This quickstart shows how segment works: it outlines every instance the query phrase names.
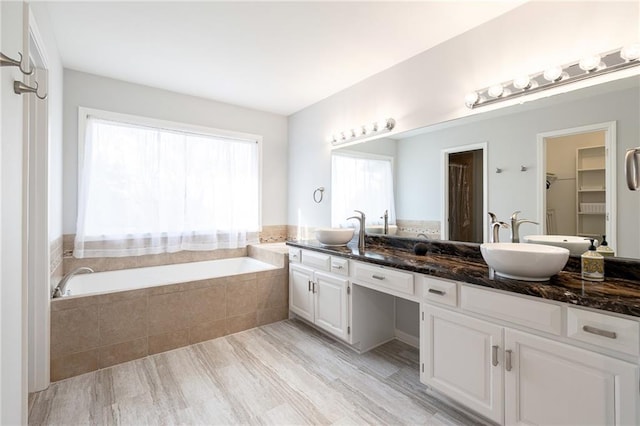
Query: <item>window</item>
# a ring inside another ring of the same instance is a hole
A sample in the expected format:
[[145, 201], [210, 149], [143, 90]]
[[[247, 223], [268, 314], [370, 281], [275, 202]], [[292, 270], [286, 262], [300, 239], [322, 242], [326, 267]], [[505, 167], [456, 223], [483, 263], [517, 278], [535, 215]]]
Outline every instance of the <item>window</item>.
[[354, 220], [349, 222], [346, 218], [354, 215], [354, 209], [363, 211], [367, 217], [367, 224], [380, 224], [385, 210], [389, 211], [389, 223], [395, 223], [395, 207], [393, 189], [393, 166], [391, 157], [354, 152], [341, 151], [332, 155], [332, 226], [337, 227], [355, 226]]
[[77, 229], [74, 251], [75, 257], [127, 256], [191, 250], [206, 250], [243, 247], [258, 240], [260, 221], [259, 166], [259, 137], [222, 132], [97, 111], [81, 109], [81, 118], [84, 137], [81, 141]]

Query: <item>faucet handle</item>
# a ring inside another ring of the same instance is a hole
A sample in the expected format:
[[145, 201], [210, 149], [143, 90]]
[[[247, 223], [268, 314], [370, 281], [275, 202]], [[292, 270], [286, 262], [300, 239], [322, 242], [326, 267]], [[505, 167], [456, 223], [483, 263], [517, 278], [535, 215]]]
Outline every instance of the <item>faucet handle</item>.
[[515, 211], [511, 216], [511, 220], [517, 220], [518, 214], [522, 213], [520, 212], [522, 211]]
[[494, 213], [490, 212], [488, 212], [488, 214], [491, 220], [491, 223], [495, 223], [498, 222], [497, 217]]

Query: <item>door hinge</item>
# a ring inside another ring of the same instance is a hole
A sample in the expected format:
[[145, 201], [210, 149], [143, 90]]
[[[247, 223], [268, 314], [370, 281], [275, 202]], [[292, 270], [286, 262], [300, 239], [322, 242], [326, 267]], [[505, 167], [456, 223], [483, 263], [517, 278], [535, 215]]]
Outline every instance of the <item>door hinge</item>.
[[350, 334], [350, 326], [348, 326], [347, 329], [347, 334]]
[[349, 285], [347, 288], [347, 294], [350, 295], [351, 294], [351, 290]]

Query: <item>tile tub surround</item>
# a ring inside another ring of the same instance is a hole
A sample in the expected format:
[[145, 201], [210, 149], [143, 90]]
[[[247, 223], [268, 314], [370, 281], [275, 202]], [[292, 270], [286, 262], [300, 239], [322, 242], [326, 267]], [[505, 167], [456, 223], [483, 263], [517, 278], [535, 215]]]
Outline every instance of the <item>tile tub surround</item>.
[[[323, 247], [316, 241], [287, 242], [292, 246], [342, 256], [347, 258], [468, 283], [490, 288], [612, 312], [640, 317], [640, 278], [637, 274], [640, 267], [640, 262], [623, 259], [607, 259], [605, 265], [605, 281], [600, 283], [587, 282], [581, 279], [579, 271], [575, 269], [575, 259], [570, 262], [564, 271], [554, 276], [547, 282], [528, 282], [498, 277], [490, 280], [487, 266], [480, 253], [479, 244], [438, 241], [427, 241], [423, 239], [401, 238], [393, 238], [381, 236], [366, 236], [366, 249], [362, 254], [352, 242], [346, 247]], [[413, 247], [418, 241], [427, 244], [429, 249], [425, 256], [418, 256], [413, 253]], [[628, 275], [623, 274], [625, 270], [630, 271]], [[613, 272], [610, 277], [607, 271]]]
[[153, 354], [212, 339], [288, 318], [288, 268], [285, 264], [281, 269], [126, 291], [81, 297], [54, 299], [51, 304], [51, 380], [56, 381]]
[[[115, 270], [180, 263], [184, 263], [247, 256], [247, 248], [210, 250], [204, 251], [182, 251], [174, 253], [165, 253], [153, 255], [114, 257], [80, 258], [73, 257], [73, 251], [75, 234], [65, 234], [62, 238], [62, 244], [60, 256], [63, 264], [63, 273], [65, 274], [79, 267], [89, 267], [97, 272]], [[264, 225], [259, 237], [261, 243], [279, 243], [287, 241], [287, 225]]]

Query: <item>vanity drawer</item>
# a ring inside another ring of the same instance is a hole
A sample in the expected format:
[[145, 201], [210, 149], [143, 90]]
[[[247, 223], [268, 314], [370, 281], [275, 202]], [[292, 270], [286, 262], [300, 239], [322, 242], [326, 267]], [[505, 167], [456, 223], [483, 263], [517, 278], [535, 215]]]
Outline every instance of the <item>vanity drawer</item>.
[[327, 254], [319, 253], [306, 250], [302, 252], [302, 264], [306, 265], [313, 268], [317, 270], [327, 271], [327, 272], [331, 270], [330, 266], [331, 262], [331, 256]]
[[349, 264], [348, 260], [343, 258], [332, 256], [331, 261], [330, 267], [332, 273], [345, 276], [349, 276], [349, 270], [348, 266]]
[[457, 282], [442, 279], [425, 276], [423, 276], [424, 298], [426, 301], [439, 303], [454, 307], [457, 306]]
[[297, 248], [291, 248], [290, 246], [289, 251], [289, 262], [292, 263], [299, 263], [301, 259], [301, 250]]
[[355, 279], [383, 288], [389, 289], [403, 294], [414, 295], [414, 279], [413, 274], [390, 269], [382, 267], [359, 263], [353, 263], [354, 275]]
[[536, 301], [491, 291], [484, 290], [462, 285], [461, 290], [461, 309], [505, 321], [556, 335], [561, 335], [562, 329], [562, 307], [554, 304]]
[[580, 341], [635, 356], [640, 355], [640, 324], [636, 321], [626, 319], [575, 308], [568, 308], [567, 313], [567, 337]]

